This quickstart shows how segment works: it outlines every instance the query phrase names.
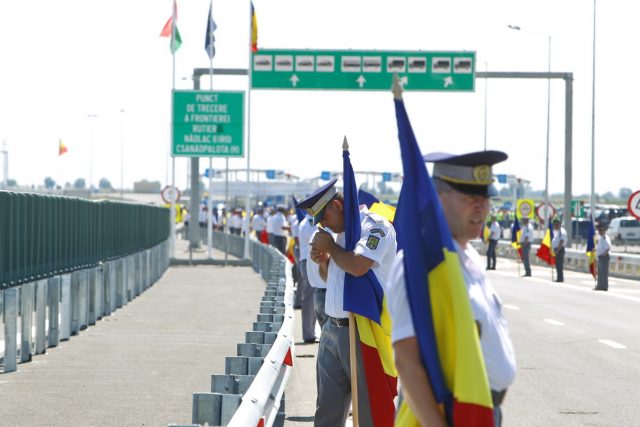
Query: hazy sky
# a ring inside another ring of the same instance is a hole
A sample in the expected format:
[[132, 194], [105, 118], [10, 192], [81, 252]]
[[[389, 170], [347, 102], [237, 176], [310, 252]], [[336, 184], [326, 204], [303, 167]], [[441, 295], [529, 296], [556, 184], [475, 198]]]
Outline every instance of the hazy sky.
[[[62, 183], [91, 175], [95, 185], [103, 176], [119, 187], [122, 140], [125, 187], [142, 178], [166, 182], [169, 172], [172, 66], [168, 40], [158, 36], [171, 11], [171, 0], [57, 0], [0, 1], [0, 39], [4, 41], [0, 74], [0, 140], [7, 140], [10, 176], [19, 182], [41, 184], [47, 175]], [[574, 72], [573, 157], [573, 194], [590, 192], [593, 2], [589, 0], [510, 0], [460, 1], [400, 0], [386, 1], [342, 0], [254, 0], [259, 26], [259, 47], [302, 49], [457, 50], [477, 51], [477, 71], [547, 71], [547, 35], [552, 35], [552, 71]], [[341, 140], [346, 133], [350, 141], [352, 162], [356, 170], [400, 172], [401, 167], [392, 97], [388, 92], [255, 91], [251, 91], [251, 168], [280, 169], [304, 177], [318, 176], [322, 170], [341, 170]], [[639, 85], [634, 76], [640, 64], [635, 46], [640, 38], [639, 8], [631, 1], [611, 0], [597, 2], [596, 134], [596, 192], [640, 187], [637, 162]], [[487, 84], [487, 147], [507, 151], [509, 160], [497, 168], [496, 173], [516, 174], [531, 181], [534, 189], [544, 189], [547, 81], [492, 79]], [[484, 148], [485, 82], [478, 78], [475, 93], [406, 92], [407, 108], [422, 151], [465, 152]], [[213, 0], [214, 18], [217, 24], [215, 68], [247, 68], [249, 57], [249, 0]], [[209, 0], [178, 0], [178, 26], [184, 43], [176, 55], [176, 89], [191, 89], [191, 69], [210, 65], [203, 46]], [[554, 193], [564, 189], [564, 82], [552, 81], [550, 143], [550, 190]], [[247, 90], [247, 78], [222, 76], [213, 81], [214, 89]], [[178, 157], [176, 173], [178, 187], [185, 187], [187, 159]], [[246, 158], [229, 160], [230, 168], [246, 168]], [[70, 152], [58, 158], [58, 138], [62, 139]], [[213, 168], [224, 168], [224, 160], [217, 157]], [[508, 30], [507, 24], [519, 25], [523, 31]]]

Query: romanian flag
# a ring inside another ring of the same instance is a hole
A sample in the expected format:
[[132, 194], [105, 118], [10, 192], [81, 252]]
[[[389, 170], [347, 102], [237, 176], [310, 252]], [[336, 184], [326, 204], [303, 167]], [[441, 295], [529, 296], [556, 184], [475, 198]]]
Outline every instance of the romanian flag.
[[[448, 426], [494, 426], [492, 398], [477, 330], [459, 259], [441, 206], [413, 132], [402, 99], [395, 99], [395, 106], [404, 177], [396, 215], [396, 224], [399, 247], [404, 250], [404, 266], [406, 290], [422, 363], [427, 373], [435, 399], [441, 406]], [[399, 409], [396, 426], [418, 426], [418, 422], [405, 401]]]
[[373, 204], [376, 203], [380, 202], [380, 200], [370, 193], [361, 189], [359, 189], [357, 195], [359, 202], [360, 203], [365, 205], [370, 209]]
[[217, 28], [215, 21], [213, 20], [212, 11], [212, 2], [211, 0], [207, 22], [206, 34], [205, 41], [205, 50], [211, 61], [215, 55], [215, 48], [214, 44], [215, 42], [215, 38], [214, 33]]
[[482, 240], [485, 243], [489, 241], [489, 238], [491, 234], [491, 231], [487, 223], [485, 223], [485, 225], [483, 229]]
[[296, 196], [292, 195], [292, 199], [294, 208], [296, 213], [296, 217], [299, 224], [305, 218], [306, 214], [304, 210], [297, 207], [298, 202], [295, 197]]
[[589, 260], [589, 270], [595, 279], [597, 275], [596, 264], [596, 258], [595, 243], [594, 239], [595, 235], [595, 231], [593, 221], [591, 217], [588, 233], [586, 252]]
[[66, 146], [62, 141], [63, 140], [59, 139], [59, 156], [64, 154], [68, 152], [68, 148]]
[[257, 52], [258, 48], [257, 44], [258, 36], [258, 32], [257, 19], [255, 11], [253, 4], [253, 2], [251, 2], [251, 46], [252, 52]]
[[555, 255], [552, 247], [553, 233], [553, 227], [550, 219], [549, 224], [542, 242], [536, 254], [536, 256], [544, 261], [551, 266], [555, 266]]
[[520, 243], [521, 230], [519, 222], [516, 215], [512, 228], [511, 233], [511, 245], [518, 251], [519, 256], [521, 260], [523, 256], [522, 249]]
[[173, 5], [173, 9], [172, 16], [168, 20], [162, 30], [160, 34], [161, 37], [171, 37], [170, 50], [173, 55], [178, 50], [182, 43], [181, 37], [179, 31], [177, 27], [177, 5], [175, 0], [174, 0]]
[[[373, 271], [369, 270], [365, 275], [357, 277], [345, 272], [344, 301], [344, 309], [354, 313], [360, 340], [361, 362], [364, 370], [367, 387], [367, 393], [374, 427], [385, 427], [393, 425], [395, 414], [394, 398], [397, 394], [397, 372], [394, 365], [391, 341], [391, 321], [381, 285]], [[361, 236], [360, 212], [354, 174], [347, 149], [345, 146], [343, 153], [344, 185], [345, 250], [353, 250]]]

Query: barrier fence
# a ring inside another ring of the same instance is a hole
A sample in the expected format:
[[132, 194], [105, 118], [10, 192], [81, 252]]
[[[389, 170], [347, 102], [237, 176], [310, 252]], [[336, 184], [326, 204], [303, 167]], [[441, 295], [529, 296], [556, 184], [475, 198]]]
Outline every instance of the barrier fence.
[[164, 208], [105, 201], [94, 202], [72, 198], [13, 193], [0, 191], [0, 327], [2, 331], [0, 343], [0, 363], [5, 373], [17, 370], [17, 361], [30, 362], [33, 355], [45, 353], [46, 348], [58, 346], [59, 341], [68, 339], [130, 301], [158, 280], [169, 265], [169, 211]]

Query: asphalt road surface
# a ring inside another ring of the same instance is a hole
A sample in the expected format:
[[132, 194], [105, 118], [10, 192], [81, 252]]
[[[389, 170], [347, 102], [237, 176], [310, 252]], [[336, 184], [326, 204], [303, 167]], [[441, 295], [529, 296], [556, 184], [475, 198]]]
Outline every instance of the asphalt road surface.
[[509, 390], [503, 407], [505, 427], [514, 426], [640, 426], [640, 281], [610, 278], [608, 292], [593, 291], [594, 281], [590, 274], [565, 271], [565, 284], [551, 281], [551, 268], [533, 267], [533, 277], [519, 277], [525, 271], [513, 261], [499, 258], [496, 271], [489, 271], [488, 276], [502, 299], [504, 313], [508, 320], [516, 353], [518, 368], [515, 382]]

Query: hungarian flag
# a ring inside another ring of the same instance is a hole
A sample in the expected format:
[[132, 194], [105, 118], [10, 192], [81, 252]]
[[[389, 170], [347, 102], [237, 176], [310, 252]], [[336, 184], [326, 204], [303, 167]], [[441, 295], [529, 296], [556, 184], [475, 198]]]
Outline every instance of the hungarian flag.
[[258, 32], [257, 19], [254, 7], [252, 1], [251, 4], [251, 47], [253, 52], [257, 52], [258, 48], [257, 44], [258, 36]]
[[[391, 341], [391, 320], [381, 284], [373, 271], [369, 270], [365, 275], [357, 277], [345, 272], [344, 293], [344, 310], [354, 312], [360, 341], [360, 352], [361, 358], [358, 362], [364, 369], [373, 427], [385, 427], [393, 425], [395, 413], [394, 399], [397, 394], [397, 372], [394, 365]], [[345, 138], [343, 156], [344, 204], [345, 228], [345, 250], [353, 251], [361, 237], [361, 219], [355, 177], [350, 160]]]
[[555, 266], [555, 255], [552, 247], [553, 233], [553, 227], [550, 219], [548, 226], [541, 244], [536, 254], [536, 256], [544, 261], [551, 266]]
[[586, 252], [588, 258], [589, 266], [589, 270], [595, 279], [597, 275], [596, 262], [596, 254], [594, 237], [595, 235], [595, 231], [593, 221], [591, 217], [588, 233]]
[[511, 234], [511, 244], [517, 251], [519, 255], [520, 259], [522, 259], [523, 255], [522, 249], [520, 244], [521, 228], [517, 216], [516, 216], [512, 227]]
[[172, 15], [168, 20], [162, 30], [160, 34], [161, 37], [171, 37], [170, 50], [173, 55], [180, 47], [182, 43], [181, 37], [179, 31], [177, 27], [177, 5], [175, 0], [174, 0], [173, 5], [173, 11]]
[[[404, 253], [403, 261], [406, 290], [413, 324], [420, 351], [420, 359], [427, 374], [435, 400], [441, 406], [448, 426], [493, 427], [493, 404], [485, 365], [459, 258], [442, 208], [411, 127], [403, 99], [394, 100], [404, 176], [395, 219], [399, 247]], [[407, 427], [420, 425], [405, 400], [399, 408], [395, 426]]]
[[59, 139], [59, 156], [64, 154], [68, 152], [68, 148], [66, 146], [62, 141], [63, 140]]

